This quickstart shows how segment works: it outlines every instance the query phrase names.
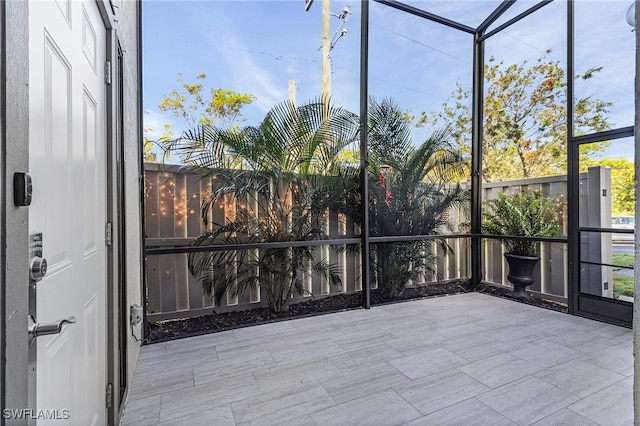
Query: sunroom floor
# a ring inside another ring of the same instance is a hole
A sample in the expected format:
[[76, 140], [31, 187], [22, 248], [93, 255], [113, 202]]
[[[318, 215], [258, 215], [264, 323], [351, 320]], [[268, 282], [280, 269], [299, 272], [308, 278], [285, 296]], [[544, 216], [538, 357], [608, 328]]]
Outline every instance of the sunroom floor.
[[614, 425], [633, 424], [633, 368], [632, 331], [623, 328], [477, 293], [467, 293], [298, 319], [143, 346], [128, 394], [121, 425], [388, 425]]

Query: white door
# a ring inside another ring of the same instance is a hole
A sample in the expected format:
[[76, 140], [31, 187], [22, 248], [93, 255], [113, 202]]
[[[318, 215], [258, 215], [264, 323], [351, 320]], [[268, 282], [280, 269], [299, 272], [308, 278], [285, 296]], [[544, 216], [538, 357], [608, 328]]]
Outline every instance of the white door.
[[66, 326], [59, 335], [37, 337], [37, 410], [58, 410], [57, 417], [66, 417], [64, 410], [68, 410], [67, 424], [92, 425], [105, 423], [106, 347], [106, 262], [105, 239], [106, 201], [106, 95], [104, 75], [106, 31], [95, 1], [49, 0], [29, 2], [29, 81], [30, 113], [29, 167], [33, 182], [33, 199], [29, 212], [30, 232], [43, 232], [43, 256], [48, 262], [48, 270], [44, 279], [37, 284], [37, 323], [48, 323], [72, 316], [76, 317], [77, 323]]

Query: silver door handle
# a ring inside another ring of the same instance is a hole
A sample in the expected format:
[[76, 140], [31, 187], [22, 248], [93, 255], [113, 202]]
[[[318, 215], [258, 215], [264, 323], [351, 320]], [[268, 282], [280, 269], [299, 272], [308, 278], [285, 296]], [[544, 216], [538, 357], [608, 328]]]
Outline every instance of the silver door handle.
[[55, 322], [49, 323], [36, 323], [34, 317], [29, 314], [29, 334], [33, 337], [37, 337], [45, 335], [59, 334], [65, 324], [72, 324], [77, 322], [75, 316], [71, 316], [65, 319], [59, 320]]

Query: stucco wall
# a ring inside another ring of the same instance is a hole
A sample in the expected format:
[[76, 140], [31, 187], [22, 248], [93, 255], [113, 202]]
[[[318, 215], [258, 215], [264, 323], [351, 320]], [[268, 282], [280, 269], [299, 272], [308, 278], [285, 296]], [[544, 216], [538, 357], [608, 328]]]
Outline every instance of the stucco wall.
[[[141, 215], [140, 184], [141, 180], [140, 161], [140, 114], [141, 102], [139, 98], [141, 84], [139, 70], [139, 32], [138, 23], [139, 5], [137, 1], [128, 0], [119, 2], [119, 9], [116, 13], [116, 17], [121, 16], [125, 19], [118, 19], [118, 34], [123, 52], [124, 132], [124, 151], [125, 165], [124, 182], [126, 221], [124, 258], [126, 266], [126, 272], [127, 306], [134, 304], [141, 304], [141, 278], [142, 274], [141, 255]], [[140, 343], [133, 337], [131, 333], [127, 333], [128, 345], [127, 349], [128, 365], [127, 371], [130, 379], [135, 367], [139, 353]], [[139, 339], [142, 335], [141, 326], [135, 326], [133, 332]], [[128, 317], [129, 312], [121, 312]]]

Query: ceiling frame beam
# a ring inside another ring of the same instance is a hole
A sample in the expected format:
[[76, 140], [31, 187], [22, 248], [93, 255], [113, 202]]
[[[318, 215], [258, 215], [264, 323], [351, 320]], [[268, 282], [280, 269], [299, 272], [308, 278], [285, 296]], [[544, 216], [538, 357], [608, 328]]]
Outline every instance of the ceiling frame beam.
[[476, 34], [476, 29], [468, 26], [440, 16], [395, 0], [373, 0], [377, 2], [388, 6], [414, 15], [428, 20], [433, 21], [452, 28], [471, 34]]
[[498, 33], [529, 15], [545, 6], [554, 0], [543, 0], [510, 20], [499, 26], [490, 32], [485, 34], [481, 35], [480, 40], [484, 40]]

